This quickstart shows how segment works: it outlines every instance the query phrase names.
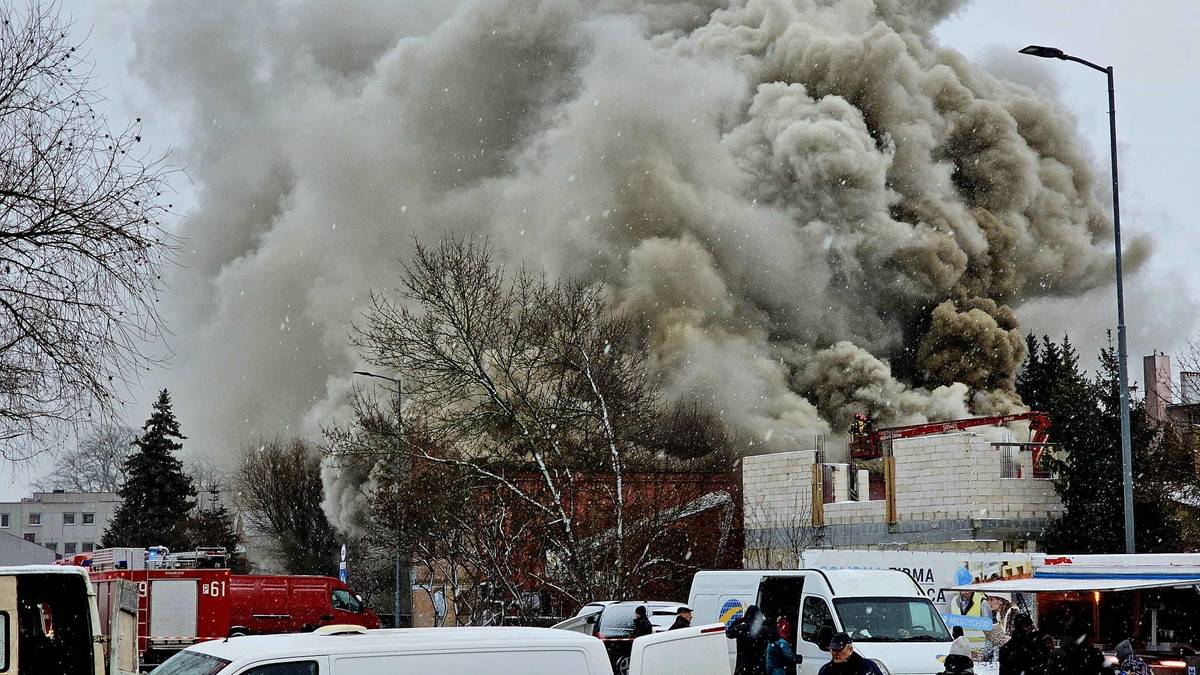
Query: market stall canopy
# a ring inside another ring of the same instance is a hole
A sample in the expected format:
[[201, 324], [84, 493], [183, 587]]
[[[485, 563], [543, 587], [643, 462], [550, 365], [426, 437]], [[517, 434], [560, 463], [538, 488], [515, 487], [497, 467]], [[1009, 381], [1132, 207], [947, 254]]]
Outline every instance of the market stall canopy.
[[945, 590], [962, 591], [1021, 593], [1054, 592], [1122, 591], [1160, 588], [1200, 586], [1200, 576], [1189, 578], [1154, 578], [1150, 577], [1132, 578], [1105, 577], [1086, 575], [1080, 575], [1072, 578], [1063, 577], [1011, 579], [976, 583], [949, 587]]

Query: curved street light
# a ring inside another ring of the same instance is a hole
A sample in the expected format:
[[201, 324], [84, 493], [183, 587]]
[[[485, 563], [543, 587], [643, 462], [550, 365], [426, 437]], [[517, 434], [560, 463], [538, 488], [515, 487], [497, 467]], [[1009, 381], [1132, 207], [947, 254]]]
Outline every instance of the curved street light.
[[1126, 331], [1123, 293], [1122, 250], [1121, 241], [1116, 124], [1115, 107], [1114, 70], [1112, 66], [1104, 67], [1069, 54], [1056, 47], [1030, 45], [1018, 51], [1023, 54], [1044, 58], [1052, 58], [1076, 62], [1106, 74], [1108, 85], [1112, 195], [1114, 223], [1115, 263], [1118, 324], [1118, 362], [1121, 450], [1122, 460], [1125, 543], [1125, 553], [1135, 553], [1132, 470], [1127, 365]]
[[[395, 557], [394, 620], [394, 627], [402, 627], [411, 625], [412, 615], [410, 557], [404, 553], [398, 536]], [[401, 418], [402, 394], [402, 383], [400, 379], [376, 374], [366, 371], [356, 371], [352, 374], [388, 381], [396, 385], [396, 409], [398, 429], [397, 436], [397, 444], [398, 448], [397, 461], [400, 461], [402, 439]], [[403, 470], [403, 466], [397, 468]]]

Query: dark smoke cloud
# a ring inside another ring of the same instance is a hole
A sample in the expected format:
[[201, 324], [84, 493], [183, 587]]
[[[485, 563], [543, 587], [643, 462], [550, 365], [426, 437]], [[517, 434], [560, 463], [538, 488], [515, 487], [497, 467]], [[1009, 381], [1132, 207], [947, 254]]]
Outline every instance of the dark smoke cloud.
[[[1087, 156], [1060, 106], [1027, 87], [999, 79], [935, 42], [930, 32], [959, 2], [768, 0], [508, 0], [327, 3], [163, 0], [152, 7], [139, 39], [138, 67], [166, 100], [187, 110], [193, 135], [185, 153], [200, 201], [182, 226], [196, 252], [175, 279], [178, 396], [197, 446], [217, 453], [259, 433], [306, 429], [336, 419], [357, 358], [346, 347], [347, 324], [361, 312], [368, 289], [392, 287], [412, 234], [431, 240], [446, 231], [487, 235], [505, 259], [604, 283], [622, 309], [644, 316], [667, 392], [709, 400], [756, 450], [790, 448], [843, 427], [854, 410], [871, 409], [885, 422], [956, 416], [1016, 406], [1011, 382], [1023, 353], [1013, 309], [1030, 300], [1076, 296], [1099, 286], [1111, 275], [1110, 221]], [[1133, 241], [1127, 260], [1131, 270], [1148, 256], [1147, 242]]]

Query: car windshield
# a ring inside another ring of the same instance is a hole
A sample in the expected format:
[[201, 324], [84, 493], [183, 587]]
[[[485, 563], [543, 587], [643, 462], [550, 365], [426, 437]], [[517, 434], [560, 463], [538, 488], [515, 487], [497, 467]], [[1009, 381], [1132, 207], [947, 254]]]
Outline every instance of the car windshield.
[[857, 642], [947, 642], [952, 639], [938, 612], [931, 602], [925, 599], [891, 598], [842, 598], [833, 601], [844, 630]]
[[188, 651], [180, 651], [168, 659], [152, 671], [149, 675], [214, 675], [231, 662], [214, 656]]

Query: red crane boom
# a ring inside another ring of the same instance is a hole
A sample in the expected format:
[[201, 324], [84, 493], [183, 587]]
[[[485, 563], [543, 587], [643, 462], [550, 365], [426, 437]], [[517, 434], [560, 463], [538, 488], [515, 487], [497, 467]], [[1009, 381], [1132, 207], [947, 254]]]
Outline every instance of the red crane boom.
[[1021, 421], [1029, 421], [1032, 437], [1031, 443], [1048, 443], [1051, 424], [1049, 417], [1046, 413], [1035, 411], [1014, 414], [990, 416], [876, 429], [865, 428], [852, 434], [851, 443], [851, 456], [855, 459], [867, 460], [876, 458], [882, 455], [884, 441], [938, 434], [968, 429], [974, 427], [1000, 425]]

